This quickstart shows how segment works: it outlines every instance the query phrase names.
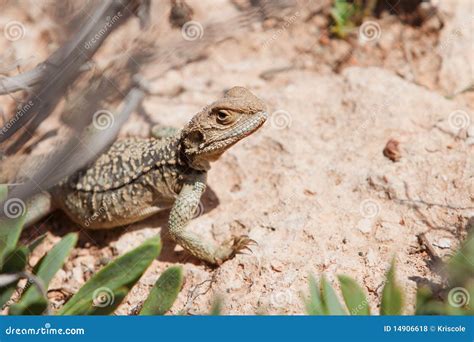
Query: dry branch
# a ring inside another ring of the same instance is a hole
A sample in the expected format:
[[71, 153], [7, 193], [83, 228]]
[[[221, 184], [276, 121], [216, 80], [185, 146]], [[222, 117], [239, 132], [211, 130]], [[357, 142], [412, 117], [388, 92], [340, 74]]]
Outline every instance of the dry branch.
[[11, 154], [19, 150], [30, 138], [32, 134], [42, 121], [47, 118], [63, 96], [68, 88], [79, 76], [82, 66], [91, 58], [111, 32], [127, 20], [138, 7], [140, 2], [135, 0], [128, 1], [124, 0], [120, 1], [108, 0], [100, 3], [90, 19], [84, 25], [71, 39], [52, 54], [48, 59], [33, 70], [25, 74], [16, 76], [16, 78], [4, 79], [2, 88], [11, 91], [15, 91], [34, 86], [33, 91], [24, 103], [28, 104], [15, 114], [15, 121], [4, 126], [0, 132], [0, 143], [4, 142], [27, 124], [25, 131], [13, 144], [8, 147], [6, 153]]

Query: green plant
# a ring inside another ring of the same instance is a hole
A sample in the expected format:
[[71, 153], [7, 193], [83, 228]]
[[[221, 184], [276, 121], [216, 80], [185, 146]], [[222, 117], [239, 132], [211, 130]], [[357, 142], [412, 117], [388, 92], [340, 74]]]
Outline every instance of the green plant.
[[[474, 268], [472, 262], [474, 258], [474, 229], [471, 229], [470, 233], [458, 252], [445, 264], [444, 270], [447, 276], [445, 287], [435, 293], [428, 286], [420, 286], [417, 291], [415, 315], [474, 315], [474, 308], [470, 305], [470, 299], [474, 297]], [[309, 297], [306, 301], [306, 312], [311, 315], [344, 315], [348, 313], [352, 315], [370, 315], [371, 313], [368, 300], [363, 291], [356, 281], [346, 275], [340, 275], [338, 278], [345, 305], [345, 309], [337, 297], [334, 290], [323, 275], [318, 283], [311, 275], [309, 281]], [[380, 310], [380, 315], [399, 315], [403, 313], [403, 302], [404, 294], [395, 279], [395, 265], [393, 262], [387, 273], [381, 299]]]
[[140, 315], [162, 315], [170, 309], [178, 294], [183, 282], [182, 267], [178, 266], [174, 266], [167, 269], [159, 278], [151, 291], [149, 296], [143, 305]]
[[333, 23], [331, 27], [331, 32], [340, 38], [345, 38], [349, 32], [351, 32], [355, 26], [354, 17], [358, 10], [355, 4], [350, 2], [346, 0], [335, 0], [332, 7], [330, 12]]
[[[77, 242], [78, 236], [74, 233], [68, 234], [37, 262], [31, 271], [27, 271], [27, 262], [30, 254], [43, 241], [44, 236], [37, 239], [28, 246], [19, 245], [18, 241], [23, 227], [25, 213], [16, 219], [0, 219], [0, 306], [8, 305], [10, 315], [51, 314], [46, 294], [48, 285], [54, 276], [64, 263]], [[113, 313], [131, 289], [147, 269], [153, 260], [158, 257], [161, 249], [161, 242], [158, 236], [146, 241], [135, 249], [121, 256], [100, 270], [74, 295], [65, 304], [56, 314], [63, 315], [104, 315]], [[183, 280], [182, 267], [170, 267], [159, 277], [144, 304], [140, 314], [147, 315], [161, 315], [166, 313], [172, 306], [182, 286]], [[8, 304], [18, 285], [18, 281], [23, 278], [27, 278], [28, 282], [16, 303]], [[6, 197], [6, 187], [0, 184], [0, 201]]]
[[474, 221], [471, 217], [471, 224], [468, 228], [469, 234], [459, 250], [455, 253], [442, 269], [446, 275], [446, 280], [444, 288], [435, 292], [427, 286], [421, 286], [417, 292], [416, 315], [422, 315], [440, 314], [445, 315], [474, 315], [474, 307], [471, 302], [474, 298], [474, 268], [473, 264], [474, 256]]
[[[370, 310], [369, 303], [363, 291], [356, 281], [349, 277], [341, 274], [338, 278], [345, 305], [345, 307], [341, 304], [333, 288], [323, 275], [319, 284], [311, 275], [309, 282], [310, 292], [309, 300], [306, 301], [306, 310], [308, 314], [315, 315], [370, 315]], [[381, 310], [381, 314], [401, 314], [402, 300], [401, 291], [395, 282], [394, 275], [394, 266], [393, 263], [387, 274], [387, 279], [384, 286], [382, 298]]]
[[373, 12], [377, 3], [377, 0], [356, 0], [352, 1], [346, 0], [334, 0], [333, 5], [330, 12], [332, 21], [331, 32], [340, 38], [345, 38], [349, 33], [353, 31], [355, 27], [362, 23], [363, 18], [371, 15]]

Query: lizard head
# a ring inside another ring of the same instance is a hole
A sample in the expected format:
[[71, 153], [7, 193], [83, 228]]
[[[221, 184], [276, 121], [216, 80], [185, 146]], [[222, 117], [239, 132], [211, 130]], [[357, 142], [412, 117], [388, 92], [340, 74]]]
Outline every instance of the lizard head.
[[233, 87], [225, 93], [224, 97], [206, 107], [192, 118], [190, 122], [185, 126], [181, 133], [182, 147], [184, 155], [191, 167], [201, 170], [205, 170], [209, 169], [209, 163], [218, 159], [222, 153], [239, 141], [256, 131], [266, 121], [267, 115], [265, 111], [265, 104], [248, 90], [242, 87]]

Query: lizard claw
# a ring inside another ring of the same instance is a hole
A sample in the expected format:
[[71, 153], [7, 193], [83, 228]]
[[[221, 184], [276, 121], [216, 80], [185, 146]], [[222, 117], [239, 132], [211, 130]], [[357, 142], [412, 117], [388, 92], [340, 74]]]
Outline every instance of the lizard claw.
[[232, 249], [233, 251], [231, 257], [235, 256], [237, 254], [246, 254], [245, 251], [250, 251], [248, 252], [253, 253], [252, 248], [251, 250], [250, 246], [255, 245], [257, 245], [257, 242], [255, 240], [251, 239], [246, 235], [241, 235], [243, 236], [234, 237], [233, 240]]
[[236, 254], [246, 254], [245, 251], [247, 250], [253, 253], [253, 252], [250, 246], [258, 244], [255, 240], [251, 239], [246, 235], [241, 236], [233, 237], [226, 243], [221, 247], [219, 255], [219, 259], [223, 261], [233, 258]]

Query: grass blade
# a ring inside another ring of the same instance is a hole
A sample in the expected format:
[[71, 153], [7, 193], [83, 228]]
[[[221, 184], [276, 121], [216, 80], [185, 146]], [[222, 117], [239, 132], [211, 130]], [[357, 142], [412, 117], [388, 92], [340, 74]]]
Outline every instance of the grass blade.
[[164, 271], [155, 284], [148, 297], [145, 301], [139, 315], [163, 315], [168, 311], [169, 311], [177, 297], [183, 283], [183, 271], [181, 266], [173, 266]]
[[5, 207], [9, 206], [11, 210], [15, 214], [19, 214], [19, 216], [15, 215], [12, 217], [4, 217], [0, 219], [0, 269], [3, 269], [3, 265], [6, 254], [15, 249], [23, 227], [26, 214], [26, 207], [23, 207], [21, 201], [17, 202], [13, 198], [12, 201], [8, 206], [8, 201], [3, 203], [2, 201], [7, 198], [8, 192], [8, 186], [4, 184], [0, 184], [0, 201]]
[[387, 273], [385, 285], [382, 292], [382, 296], [380, 314], [383, 315], [401, 315], [402, 311], [403, 300], [402, 291], [396, 283], [395, 280], [395, 264], [393, 260], [391, 266]]
[[[100, 314], [107, 314], [111, 313], [123, 298], [124, 289], [130, 290], [149, 266], [154, 259], [159, 255], [161, 248], [161, 243], [159, 237], [155, 237], [146, 241], [140, 246], [125, 254], [106, 266], [93, 276], [63, 307], [58, 313], [61, 315], [84, 315], [97, 313], [97, 307], [101, 307]], [[105, 301], [100, 299], [99, 294], [105, 294]]]
[[[49, 283], [57, 272], [63, 265], [72, 250], [76, 244], [79, 236], [75, 233], [71, 233], [67, 235], [58, 243], [44, 256], [40, 260], [35, 267], [33, 272], [42, 282], [46, 289]], [[23, 315], [27, 314], [38, 315], [42, 314], [45, 310], [47, 306], [46, 300], [36, 286], [30, 286], [22, 296], [18, 304], [12, 305], [9, 313], [15, 315]]]
[[326, 315], [345, 315], [347, 314], [343, 308], [334, 290], [330, 284], [323, 275], [321, 278], [321, 298], [323, 305], [324, 310]]
[[217, 296], [213, 299], [212, 303], [210, 313], [209, 315], [214, 316], [220, 316], [222, 313], [223, 300], [222, 297], [218, 296]]
[[320, 292], [319, 287], [316, 280], [315, 279], [311, 274], [309, 277], [309, 282], [310, 296], [309, 300], [306, 301], [306, 311], [308, 315], [323, 315], [323, 308], [320, 296]]
[[370, 309], [368, 301], [363, 291], [357, 283], [356, 281], [349, 277], [341, 274], [338, 278], [340, 283], [341, 289], [342, 294], [346, 305], [351, 315], [370, 315]]
[[21, 246], [8, 251], [4, 257], [4, 263], [3, 268], [1, 272], [3, 276], [17, 278], [10, 283], [0, 286], [0, 307], [7, 303], [10, 298], [14, 292], [17, 286], [18, 280], [21, 278], [17, 276], [19, 272], [23, 272], [26, 266], [29, 253], [29, 251], [26, 246]]

